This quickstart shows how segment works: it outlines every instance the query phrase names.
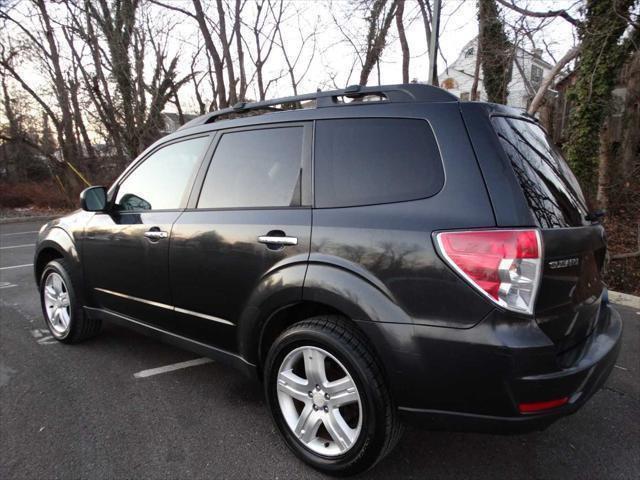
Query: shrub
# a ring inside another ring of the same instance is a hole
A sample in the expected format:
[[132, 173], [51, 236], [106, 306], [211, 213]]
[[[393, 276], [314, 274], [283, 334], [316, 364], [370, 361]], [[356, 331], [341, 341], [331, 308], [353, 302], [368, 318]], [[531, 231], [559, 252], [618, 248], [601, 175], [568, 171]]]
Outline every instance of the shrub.
[[56, 209], [65, 208], [69, 208], [69, 203], [57, 185], [51, 181], [43, 181], [41, 182], [3, 183], [0, 189], [0, 207], [5, 208], [19, 208], [32, 207]]

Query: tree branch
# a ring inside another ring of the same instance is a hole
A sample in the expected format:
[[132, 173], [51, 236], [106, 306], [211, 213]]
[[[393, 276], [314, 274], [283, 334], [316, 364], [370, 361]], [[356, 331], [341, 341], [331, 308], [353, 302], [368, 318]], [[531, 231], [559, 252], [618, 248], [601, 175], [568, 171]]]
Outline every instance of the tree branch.
[[538, 110], [542, 104], [546, 92], [549, 88], [553, 80], [567, 63], [577, 57], [581, 49], [580, 45], [570, 49], [554, 66], [543, 80], [529, 107], [528, 112], [530, 115], [534, 115]]
[[539, 18], [558, 17], [562, 18], [577, 27], [581, 26], [581, 22], [574, 18], [564, 9], [556, 10], [549, 10], [546, 12], [542, 12], [532, 11], [518, 6], [513, 3], [513, 0], [510, 2], [506, 0], [495, 0], [500, 4], [514, 11], [526, 16]]

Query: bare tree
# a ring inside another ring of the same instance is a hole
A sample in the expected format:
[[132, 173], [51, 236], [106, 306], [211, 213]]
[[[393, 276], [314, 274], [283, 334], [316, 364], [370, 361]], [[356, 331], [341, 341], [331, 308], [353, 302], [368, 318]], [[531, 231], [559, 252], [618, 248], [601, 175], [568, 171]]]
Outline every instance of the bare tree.
[[[81, 16], [74, 12], [75, 21], [73, 27], [85, 41], [84, 45], [89, 49], [94, 60], [94, 73], [84, 67], [79, 53], [71, 35], [67, 36], [69, 46], [78, 64], [87, 87], [92, 92], [91, 97], [100, 118], [105, 127], [121, 144], [124, 154], [120, 161], [124, 163], [138, 154], [158, 137], [162, 126], [161, 112], [170, 100], [178, 103], [177, 90], [190, 79], [190, 75], [177, 79], [178, 54], [168, 59], [167, 44], [171, 24], [153, 27], [149, 17], [140, 12], [140, 3], [136, 0], [124, 0], [111, 4], [104, 0], [93, 2], [85, 0], [86, 15]], [[116, 95], [109, 94], [110, 87], [109, 78], [114, 78]], [[147, 80], [147, 66], [152, 68], [151, 79]]]
[[246, 100], [245, 99], [248, 86], [247, 81], [245, 65], [243, 44], [242, 39], [242, 26], [241, 17], [243, 9], [246, 4], [246, 0], [235, 0], [234, 19], [234, 36], [236, 47], [237, 59], [240, 77], [239, 76], [240, 85], [238, 93], [238, 98], [242, 101]]
[[396, 13], [398, 0], [392, 0], [389, 6], [387, 7], [388, 0], [374, 0], [367, 13], [367, 17], [368, 31], [365, 44], [365, 54], [359, 81], [359, 85], [366, 85], [372, 70], [379, 61], [386, 44], [387, 35], [392, 21]]
[[396, 16], [396, 23], [402, 54], [402, 83], [409, 83], [409, 71], [410, 53], [403, 20], [404, 12], [405, 0], [399, 0], [397, 5]]
[[[16, 26], [23, 34], [28, 44], [28, 48], [43, 62], [44, 70], [48, 73], [50, 85], [57, 103], [57, 109], [53, 108], [48, 100], [33, 87], [30, 82], [14, 65], [16, 57], [21, 53], [18, 49], [8, 49], [3, 45], [0, 51], [0, 65], [37, 103], [44, 111], [54, 125], [58, 144], [61, 150], [63, 161], [72, 166], [78, 163], [80, 152], [74, 130], [73, 108], [70, 99], [68, 87], [61, 62], [58, 43], [55, 37], [50, 15], [44, 0], [33, 0], [34, 9], [32, 15], [40, 26], [40, 30], [32, 30], [24, 23], [16, 19], [5, 10], [0, 10], [0, 18]], [[66, 192], [69, 197], [75, 196], [82, 186], [80, 179], [75, 176], [71, 170], [62, 168], [56, 163], [54, 167], [62, 181]]]
[[[309, 33], [304, 32], [299, 20], [299, 15], [295, 15], [298, 17], [298, 33], [300, 41], [299, 47], [295, 56], [292, 56], [283, 37], [281, 24], [277, 19], [276, 12], [272, 10], [272, 15], [276, 24], [279, 43], [285, 63], [294, 95], [298, 95], [298, 87], [300, 83], [306, 76], [310, 68], [315, 57], [317, 46], [317, 22]], [[305, 52], [306, 46], [309, 42], [312, 44], [311, 51], [307, 60], [303, 66], [303, 70], [297, 74], [296, 70], [298, 65], [301, 61]]]
[[[272, 84], [280, 78], [265, 80], [264, 68], [276, 45], [275, 39], [278, 34], [282, 20], [285, 7], [283, 0], [278, 0], [275, 8], [273, 0], [257, 0], [255, 4], [256, 12], [253, 22], [247, 27], [251, 30], [253, 41], [253, 48], [244, 40], [247, 47], [247, 51], [254, 67], [254, 72], [249, 83], [255, 78], [257, 82], [258, 94], [260, 100], [265, 100], [267, 91]], [[272, 21], [268, 21], [271, 17]]]
[[215, 75], [215, 82], [212, 82], [216, 88], [217, 103], [220, 109], [229, 105], [224, 77], [224, 63], [219, 51], [214, 42], [209, 25], [210, 19], [205, 13], [202, 4], [200, 0], [192, 0], [195, 11], [195, 14], [189, 11], [171, 4], [164, 3], [156, 0], [150, 0], [151, 3], [161, 6], [170, 10], [179, 12], [195, 20], [199, 28], [204, 41], [207, 52], [213, 64], [212, 74]]

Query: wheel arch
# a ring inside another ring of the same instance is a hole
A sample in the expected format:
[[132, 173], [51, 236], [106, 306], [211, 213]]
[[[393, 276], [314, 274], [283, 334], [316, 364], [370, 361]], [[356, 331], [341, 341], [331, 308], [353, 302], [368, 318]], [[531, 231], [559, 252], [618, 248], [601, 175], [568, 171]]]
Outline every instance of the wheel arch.
[[65, 258], [65, 255], [61, 249], [57, 246], [50, 246], [52, 245], [40, 248], [36, 256], [34, 264], [34, 271], [36, 283], [39, 286], [43, 271], [46, 265], [53, 260]]
[[309, 264], [306, 269], [288, 269], [287, 273], [279, 272], [282, 278], [271, 279], [263, 289], [260, 295], [254, 295], [252, 306], [246, 309], [240, 322], [239, 335], [239, 351], [244, 358], [258, 367], [259, 371], [273, 342], [283, 330], [300, 321], [319, 315], [338, 315], [361, 333], [371, 346], [375, 353], [382, 357], [382, 352], [386, 347], [386, 341], [381, 343], [382, 335], [376, 334], [382, 322], [411, 323], [411, 319], [401, 307], [374, 285], [353, 272], [330, 264]]
[[59, 227], [52, 227], [38, 243], [34, 257], [34, 271], [36, 283], [39, 286], [42, 274], [46, 265], [51, 261], [56, 259], [63, 258], [67, 260], [72, 270], [70, 273], [80, 280], [80, 284], [82, 284], [82, 270], [79, 256], [75, 242], [69, 234], [63, 229]]

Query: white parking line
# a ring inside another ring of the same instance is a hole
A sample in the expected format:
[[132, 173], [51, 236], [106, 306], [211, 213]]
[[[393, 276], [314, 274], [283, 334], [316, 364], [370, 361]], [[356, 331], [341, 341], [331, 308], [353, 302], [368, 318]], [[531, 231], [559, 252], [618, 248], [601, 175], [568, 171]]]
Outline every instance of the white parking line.
[[5, 249], [23, 248], [28, 247], [32, 247], [36, 245], [34, 244], [20, 244], [22, 245], [8, 246], [4, 247], [0, 247], [0, 250]]
[[31, 262], [30, 264], [26, 264], [13, 266], [4, 267], [0, 267], [0, 270], [16, 269], [17, 268], [30, 267], [34, 265]]
[[18, 286], [16, 284], [12, 284], [8, 282], [0, 282], [0, 289], [10, 288]]
[[151, 369], [141, 371], [133, 374], [135, 378], [144, 378], [168, 372], [186, 368], [214, 362], [212, 359], [203, 357], [192, 360], [168, 365]]
[[38, 233], [38, 231], [27, 231], [25, 232], [18, 232], [6, 233], [0, 234], [0, 236], [11, 236], [29, 234]]
[[50, 333], [48, 329], [36, 329], [31, 331], [32, 336], [37, 339], [37, 343], [43, 345], [47, 345], [59, 343], [55, 339]]

